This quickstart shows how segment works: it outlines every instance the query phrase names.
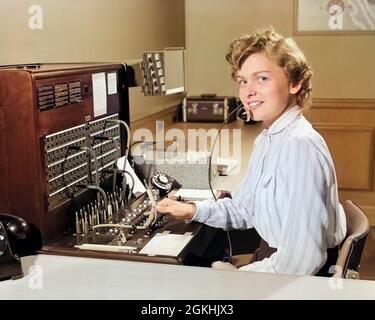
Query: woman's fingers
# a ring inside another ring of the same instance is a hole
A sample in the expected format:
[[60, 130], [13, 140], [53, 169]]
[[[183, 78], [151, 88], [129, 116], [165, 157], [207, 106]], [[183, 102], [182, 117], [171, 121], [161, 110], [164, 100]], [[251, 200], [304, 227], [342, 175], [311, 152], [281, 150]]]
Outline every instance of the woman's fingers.
[[167, 206], [174, 205], [177, 203], [178, 203], [178, 201], [172, 200], [168, 198], [164, 198], [164, 199], [159, 202], [158, 202], [157, 206], [163, 207]]
[[157, 206], [155, 207], [157, 211], [163, 213], [167, 213], [179, 218], [187, 219], [191, 219], [194, 216], [195, 212], [195, 208], [196, 207], [191, 204], [184, 203], [169, 199], [163, 199], [163, 200], [159, 202]]
[[178, 203], [179, 202], [166, 198], [162, 200], [157, 204], [156, 209], [158, 211], [164, 213], [168, 212], [171, 213], [171, 211], [172, 207], [177, 205]]

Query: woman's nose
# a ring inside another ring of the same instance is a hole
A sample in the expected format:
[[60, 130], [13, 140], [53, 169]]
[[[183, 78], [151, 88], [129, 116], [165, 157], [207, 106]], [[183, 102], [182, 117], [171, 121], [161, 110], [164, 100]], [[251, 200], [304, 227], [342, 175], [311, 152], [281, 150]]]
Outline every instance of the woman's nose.
[[254, 86], [254, 84], [249, 81], [246, 85], [245, 90], [245, 94], [247, 98], [248, 96], [248, 98], [252, 96], [256, 95], [256, 90]]
[[251, 97], [256, 95], [257, 94], [256, 90], [252, 87], [249, 86], [247, 89], [246, 93], [247, 97]]

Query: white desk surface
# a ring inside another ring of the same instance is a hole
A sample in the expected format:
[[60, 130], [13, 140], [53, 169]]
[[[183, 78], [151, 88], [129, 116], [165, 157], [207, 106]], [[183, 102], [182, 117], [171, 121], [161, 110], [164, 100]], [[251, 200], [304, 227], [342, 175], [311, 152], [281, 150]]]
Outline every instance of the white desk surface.
[[0, 300], [9, 299], [115, 299], [138, 300], [184, 300], [283, 299], [375, 299], [375, 281], [361, 280], [348, 280], [316, 277], [310, 276], [295, 276], [248, 272], [242, 271], [224, 271], [207, 268], [146, 263], [98, 259], [42, 255], [22, 257], [22, 265], [25, 275], [22, 279], [0, 281]]

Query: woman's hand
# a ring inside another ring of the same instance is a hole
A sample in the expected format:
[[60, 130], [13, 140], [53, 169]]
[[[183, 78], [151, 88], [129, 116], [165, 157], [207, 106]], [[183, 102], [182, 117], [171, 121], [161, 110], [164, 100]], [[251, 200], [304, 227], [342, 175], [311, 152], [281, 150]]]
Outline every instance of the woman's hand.
[[196, 208], [195, 204], [191, 203], [185, 203], [169, 199], [170, 198], [165, 198], [156, 205], [158, 206], [155, 207], [158, 212], [170, 214], [175, 217], [177, 218], [184, 219], [192, 219], [194, 216], [196, 212]]

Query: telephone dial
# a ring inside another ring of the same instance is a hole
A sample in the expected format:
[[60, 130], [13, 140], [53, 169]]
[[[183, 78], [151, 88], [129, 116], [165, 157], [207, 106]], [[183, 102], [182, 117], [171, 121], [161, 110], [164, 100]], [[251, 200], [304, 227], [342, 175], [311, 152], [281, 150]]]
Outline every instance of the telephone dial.
[[151, 183], [155, 188], [159, 190], [161, 196], [163, 196], [167, 194], [174, 188], [180, 188], [181, 186], [177, 181], [171, 178], [167, 175], [165, 173], [157, 172], [151, 178]]

